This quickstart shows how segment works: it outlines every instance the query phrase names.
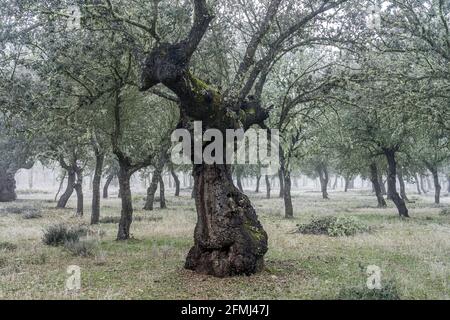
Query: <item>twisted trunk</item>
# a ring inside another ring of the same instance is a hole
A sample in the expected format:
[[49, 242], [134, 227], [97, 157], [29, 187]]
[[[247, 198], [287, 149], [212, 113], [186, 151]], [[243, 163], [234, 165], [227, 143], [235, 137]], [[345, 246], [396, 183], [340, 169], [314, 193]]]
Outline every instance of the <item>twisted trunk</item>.
[[383, 208], [387, 207], [386, 201], [384, 199], [381, 188], [380, 184], [379, 179], [378, 169], [376, 163], [371, 163], [370, 166], [370, 171], [371, 175], [370, 178], [377, 198], [378, 206], [379, 208]]
[[435, 197], [435, 204], [440, 204], [440, 198], [441, 186], [439, 181], [439, 177], [437, 165], [427, 164], [428, 169], [432, 174], [434, 186]]
[[98, 224], [100, 217], [100, 196], [101, 180], [105, 155], [102, 153], [96, 153], [96, 163], [92, 187], [92, 205], [91, 220], [91, 224]]
[[397, 165], [395, 157], [395, 151], [389, 149], [385, 149], [384, 151], [388, 164], [388, 190], [391, 196], [392, 200], [396, 206], [398, 210], [399, 215], [403, 217], [409, 217], [408, 210], [406, 206], [405, 201], [399, 195], [396, 189]]
[[278, 173], [279, 181], [279, 186], [280, 188], [279, 193], [279, 197], [282, 198], [284, 197], [284, 174], [281, 169], [280, 169]]
[[67, 204], [68, 201], [73, 193], [76, 180], [76, 175], [75, 170], [71, 169], [70, 168], [67, 172], [68, 179], [67, 182], [67, 186], [65, 191], [60, 198], [57, 204], [57, 208], [65, 208]]
[[185, 267], [191, 270], [220, 277], [243, 274], [250, 275], [263, 269], [263, 257], [267, 250], [267, 235], [258, 220], [255, 212], [248, 198], [234, 186], [229, 166], [217, 164], [213, 165], [203, 164], [194, 166], [195, 200], [198, 217], [194, 238], [195, 243], [187, 257]]
[[145, 205], [143, 209], [148, 211], [152, 211], [154, 209], [153, 204], [154, 204], [155, 194], [157, 190], [159, 181], [160, 181], [160, 174], [156, 169], [152, 176], [151, 182], [149, 187], [147, 190], [147, 196]]

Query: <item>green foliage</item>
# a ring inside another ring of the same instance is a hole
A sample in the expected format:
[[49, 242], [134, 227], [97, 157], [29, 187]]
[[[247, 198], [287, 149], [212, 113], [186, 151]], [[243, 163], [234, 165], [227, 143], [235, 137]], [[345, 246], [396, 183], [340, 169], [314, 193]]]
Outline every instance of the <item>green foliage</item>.
[[318, 218], [314, 218], [310, 223], [301, 225], [299, 227], [299, 233], [305, 234], [322, 235], [327, 235], [332, 237], [351, 236], [361, 233], [369, 231], [369, 228], [359, 221], [354, 218], [350, 217], [339, 217], [327, 216], [329, 217]]
[[440, 215], [450, 215], [450, 208], [444, 208], [440, 211]]
[[54, 225], [47, 228], [44, 232], [43, 239], [43, 243], [50, 246], [61, 246], [68, 242], [75, 242], [79, 241], [80, 237], [86, 234], [86, 229], [81, 227], [69, 228], [63, 224], [57, 224], [59, 225]]
[[337, 299], [342, 300], [400, 300], [399, 292], [396, 285], [394, 281], [389, 281], [380, 289], [370, 289], [366, 287], [353, 287], [345, 288], [341, 289], [338, 295]]

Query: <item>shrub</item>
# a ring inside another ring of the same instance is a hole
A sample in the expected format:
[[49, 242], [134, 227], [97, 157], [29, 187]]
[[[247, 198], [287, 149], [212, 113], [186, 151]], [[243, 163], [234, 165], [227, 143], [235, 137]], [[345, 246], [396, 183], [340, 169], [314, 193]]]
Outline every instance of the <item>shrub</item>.
[[440, 215], [450, 215], [450, 208], [443, 208], [440, 213]]
[[37, 219], [42, 217], [42, 214], [40, 212], [36, 212], [30, 211], [28, 212], [27, 212], [22, 215], [23, 219]]
[[372, 290], [366, 287], [355, 287], [345, 288], [340, 291], [337, 298], [339, 300], [401, 300], [395, 283], [389, 280], [380, 290], [374, 289]]
[[41, 212], [41, 208], [30, 206], [16, 206], [12, 207], [8, 207], [1, 210], [2, 213], [11, 214], [27, 214], [31, 213], [36, 214], [40, 214]]
[[76, 256], [85, 257], [89, 257], [94, 256], [97, 248], [97, 244], [95, 241], [89, 240], [79, 240], [75, 241], [69, 241], [64, 244], [64, 248], [68, 251], [73, 255]]
[[0, 242], [0, 250], [9, 251], [15, 251], [17, 249], [17, 245], [7, 242]]
[[327, 235], [332, 237], [347, 236], [352, 236], [356, 234], [369, 231], [369, 228], [354, 218], [350, 217], [337, 217], [327, 216], [329, 217], [318, 218], [314, 218], [310, 223], [301, 225], [299, 227], [299, 233], [305, 234], [322, 235]]
[[67, 242], [75, 242], [79, 241], [80, 236], [81, 236], [85, 233], [85, 229], [80, 227], [76, 228], [69, 228], [62, 224], [50, 226], [44, 232], [43, 240], [44, 244], [51, 246], [59, 246], [63, 245]]

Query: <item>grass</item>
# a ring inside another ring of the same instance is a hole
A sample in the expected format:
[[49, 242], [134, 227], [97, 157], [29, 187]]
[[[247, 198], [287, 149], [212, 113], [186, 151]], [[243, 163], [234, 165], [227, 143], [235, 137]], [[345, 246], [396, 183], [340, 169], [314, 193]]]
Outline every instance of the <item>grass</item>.
[[[450, 299], [450, 215], [441, 213], [442, 207], [433, 206], [431, 197], [417, 197], [411, 208], [412, 219], [407, 220], [398, 218], [392, 204], [385, 210], [375, 209], [376, 199], [367, 192], [330, 193], [331, 200], [322, 200], [319, 193], [296, 193], [293, 198], [296, 218], [289, 221], [283, 218], [283, 200], [276, 198], [267, 201], [262, 195], [250, 194], [251, 199], [269, 236], [269, 247], [264, 271], [258, 275], [221, 279], [195, 274], [183, 268], [185, 257], [192, 244], [196, 216], [193, 202], [187, 190], [180, 198], [168, 197], [169, 209], [144, 213], [137, 202], [132, 230], [133, 239], [125, 242], [116, 242], [117, 224], [103, 223], [90, 228], [90, 240], [96, 241], [96, 248], [88, 256], [76, 255], [62, 247], [45, 246], [42, 242], [43, 231], [54, 224], [64, 224], [71, 227], [88, 224], [90, 216], [79, 218], [74, 215], [75, 202], [69, 202], [69, 210], [55, 210], [45, 194], [31, 194], [29, 200], [21, 200], [23, 205], [39, 205], [42, 209], [42, 219], [27, 220], [16, 214], [0, 214], [0, 242], [15, 250], [0, 250], [0, 294], [7, 299], [268, 299], [305, 299], [368, 298], [377, 298], [363, 290], [367, 279], [366, 268], [370, 265], [380, 266], [382, 281], [389, 291], [391, 283], [395, 283], [395, 293], [401, 299]], [[303, 235], [295, 232], [298, 225], [310, 222], [312, 218], [327, 216], [352, 217], [370, 227], [373, 232], [357, 234], [351, 237], [330, 237], [326, 235]], [[69, 265], [80, 265], [82, 274], [82, 291], [75, 297], [65, 295], [66, 270]], [[102, 217], [117, 217], [120, 213], [120, 199], [113, 198], [102, 202]], [[445, 197], [443, 207], [448, 207], [450, 198]], [[0, 208], [6, 208], [7, 204], [0, 204]]]

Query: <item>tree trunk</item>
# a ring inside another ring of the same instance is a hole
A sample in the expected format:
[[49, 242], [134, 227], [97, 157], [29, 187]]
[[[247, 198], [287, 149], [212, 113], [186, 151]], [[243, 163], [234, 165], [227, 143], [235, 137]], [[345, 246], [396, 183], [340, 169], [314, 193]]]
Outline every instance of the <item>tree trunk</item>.
[[414, 178], [418, 194], [421, 195], [422, 193], [420, 189], [420, 185], [418, 175], [417, 177], [417, 173], [415, 173], [414, 176]]
[[66, 169], [65, 171], [64, 169], [64, 173], [59, 184], [59, 187], [54, 199], [54, 201], [57, 201], [58, 196], [62, 189], [67, 173]]
[[424, 177], [421, 173], [420, 175], [420, 187], [423, 193], [426, 194], [427, 194], [428, 191], [426, 190], [424, 181]]
[[74, 189], [75, 179], [76, 181], [76, 175], [75, 171], [72, 169], [68, 171], [68, 178], [66, 190], [60, 198], [57, 204], [57, 208], [65, 208], [67, 204], [68, 201], [73, 193]]
[[96, 163], [93, 181], [92, 188], [92, 205], [91, 220], [91, 224], [98, 224], [100, 217], [100, 198], [101, 179], [103, 170], [103, 166], [105, 155], [102, 153], [96, 153]]
[[271, 198], [271, 184], [270, 179], [268, 175], [265, 175], [266, 191], [266, 198], [269, 199]]
[[109, 174], [111, 175], [108, 175], [104, 186], [103, 189], [103, 198], [106, 199], [108, 198], [108, 193], [109, 187], [111, 183], [114, 178], [115, 175], [113, 174]]
[[382, 173], [378, 170], [378, 179], [381, 190], [383, 196], [387, 195], [387, 192], [385, 184]]
[[33, 181], [34, 176], [33, 178], [34, 172], [32, 171], [34, 171], [32, 167], [29, 171], [28, 183], [29, 185], [29, 190], [32, 190], [33, 189], [33, 185], [34, 179]]
[[447, 192], [450, 193], [450, 174], [448, 174], [447, 177]]
[[435, 200], [435, 204], [440, 204], [440, 198], [441, 186], [439, 181], [439, 177], [438, 170], [436, 166], [429, 165], [428, 168], [432, 174], [434, 184]]
[[284, 197], [284, 175], [281, 169], [280, 169], [278, 173], [279, 181], [279, 197], [282, 198]]
[[240, 192], [244, 192], [243, 185], [242, 187], [242, 182], [241, 173], [238, 172], [236, 175], [237, 187], [238, 187]]
[[267, 251], [267, 235], [262, 227], [248, 198], [234, 186], [229, 166], [220, 164], [212, 165], [203, 164], [194, 166], [195, 200], [198, 218], [194, 236], [194, 245], [187, 257], [185, 267], [196, 272], [222, 277], [243, 274], [250, 275], [262, 270], [264, 262], [263, 256]]
[[407, 202], [409, 201], [406, 194], [406, 189], [403, 176], [403, 172], [401, 167], [398, 167], [397, 170], [397, 176], [399, 181], [400, 189], [400, 194], [403, 200], [404, 200]]
[[17, 198], [16, 191], [15, 193], [16, 188], [15, 171], [14, 173], [9, 171], [5, 169], [0, 168], [0, 202], [8, 202], [15, 201]]
[[316, 170], [319, 176], [319, 180], [320, 182], [322, 195], [323, 199], [329, 199], [327, 190], [329, 179], [328, 171], [325, 165], [321, 164], [319, 164], [316, 168]]
[[335, 178], [332, 188], [334, 190], [338, 189], [337, 188], [338, 180], [338, 175], [336, 175]]
[[76, 172], [77, 181], [74, 185], [74, 188], [76, 192], [77, 198], [77, 204], [76, 215], [79, 216], [83, 216], [84, 212], [84, 205], [83, 184], [83, 171], [79, 168]]
[[171, 169], [171, 174], [174, 180], [175, 186], [175, 197], [179, 197], [180, 195], [180, 181], [176, 173], [172, 167]]
[[284, 174], [283, 176], [284, 186], [283, 190], [284, 192], [283, 196], [285, 208], [285, 218], [290, 219], [294, 218], [291, 191], [291, 183], [290, 172], [287, 170], [283, 169]]
[[345, 180], [345, 185], [344, 192], [348, 192], [350, 185], [351, 179], [353, 179], [349, 176], [347, 176], [343, 179]]
[[161, 209], [165, 209], [167, 208], [165, 196], [165, 191], [164, 182], [162, 177], [160, 174], [159, 178], [160, 200], [160, 207]]
[[118, 176], [119, 180], [119, 187], [121, 191], [121, 215], [117, 237], [117, 240], [126, 240], [130, 238], [130, 227], [132, 222], [133, 210], [131, 190], [130, 185], [130, 181], [131, 175], [128, 167], [124, 165], [120, 165], [120, 168]]
[[256, 188], [255, 193], [259, 193], [260, 191], [260, 185], [261, 175], [258, 175], [256, 178]]
[[399, 215], [403, 217], [409, 217], [408, 210], [406, 206], [405, 202], [399, 195], [396, 189], [397, 165], [395, 157], [395, 151], [389, 150], [384, 150], [385, 154], [388, 164], [388, 189], [393, 201], [396, 206], [398, 210]]
[[383, 208], [387, 207], [386, 201], [384, 199], [381, 188], [380, 184], [379, 179], [378, 169], [376, 163], [371, 163], [370, 167], [370, 171], [371, 175], [370, 177], [377, 199], [379, 208]]
[[143, 209], [148, 211], [152, 211], [153, 209], [155, 194], [157, 190], [159, 181], [160, 181], [160, 174], [155, 168], [155, 170], [152, 176], [151, 182], [148, 189], [147, 190], [147, 196], [145, 205]]

